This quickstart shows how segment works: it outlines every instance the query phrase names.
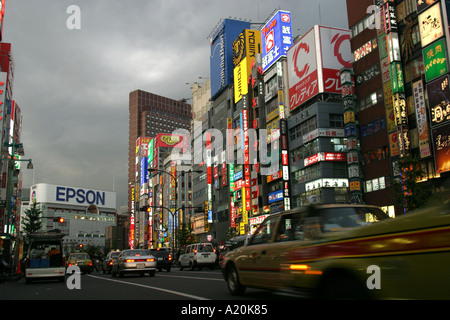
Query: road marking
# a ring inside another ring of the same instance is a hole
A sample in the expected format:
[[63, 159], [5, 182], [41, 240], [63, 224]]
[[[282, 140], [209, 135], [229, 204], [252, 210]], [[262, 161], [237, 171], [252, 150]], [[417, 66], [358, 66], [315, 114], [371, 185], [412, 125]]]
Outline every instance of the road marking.
[[219, 281], [224, 282], [224, 279], [205, 278], [198, 277], [184, 276], [176, 276], [163, 274], [159, 274], [158, 276], [167, 277], [180, 278], [191, 279], [206, 280]]
[[123, 281], [114, 279], [110, 279], [96, 276], [92, 275], [86, 275], [93, 278], [94, 278], [113, 282], [125, 284], [155, 290], [164, 292], [176, 295], [178, 295], [197, 300], [211, 300], [206, 298], [205, 298], [185, 293], [166, 289], [151, 286], [140, 284]]

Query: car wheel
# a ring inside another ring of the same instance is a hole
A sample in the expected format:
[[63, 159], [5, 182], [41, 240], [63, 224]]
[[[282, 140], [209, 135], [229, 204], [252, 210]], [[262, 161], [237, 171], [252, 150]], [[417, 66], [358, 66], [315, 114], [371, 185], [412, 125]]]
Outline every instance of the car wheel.
[[236, 267], [233, 265], [231, 265], [227, 267], [226, 278], [227, 285], [229, 290], [232, 295], [240, 295], [244, 294], [245, 290], [245, 288], [240, 282], [238, 273]]

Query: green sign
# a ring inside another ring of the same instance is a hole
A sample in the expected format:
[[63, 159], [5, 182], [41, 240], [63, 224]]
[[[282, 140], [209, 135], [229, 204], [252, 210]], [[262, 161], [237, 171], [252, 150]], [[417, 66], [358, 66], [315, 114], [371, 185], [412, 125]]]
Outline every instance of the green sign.
[[397, 62], [394, 62], [390, 64], [390, 71], [391, 81], [392, 93], [397, 93], [404, 92], [404, 83], [402, 69], [401, 63]]
[[428, 82], [434, 79], [447, 73], [448, 71], [448, 65], [446, 51], [445, 38], [434, 43], [422, 50], [424, 63], [426, 81]]

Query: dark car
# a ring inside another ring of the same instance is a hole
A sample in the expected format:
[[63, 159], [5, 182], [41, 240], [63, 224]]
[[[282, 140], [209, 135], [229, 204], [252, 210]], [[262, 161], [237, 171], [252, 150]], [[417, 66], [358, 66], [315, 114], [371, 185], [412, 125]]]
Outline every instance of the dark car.
[[172, 264], [173, 258], [172, 260], [172, 255], [169, 248], [158, 248], [154, 249], [149, 249], [148, 252], [151, 255], [155, 257], [157, 263], [156, 268], [158, 271], [162, 271], [164, 269], [168, 272], [172, 271], [171, 270]]
[[102, 270], [103, 268], [103, 273], [111, 273], [112, 267], [115, 259], [120, 255], [120, 251], [112, 251], [108, 253], [103, 263]]

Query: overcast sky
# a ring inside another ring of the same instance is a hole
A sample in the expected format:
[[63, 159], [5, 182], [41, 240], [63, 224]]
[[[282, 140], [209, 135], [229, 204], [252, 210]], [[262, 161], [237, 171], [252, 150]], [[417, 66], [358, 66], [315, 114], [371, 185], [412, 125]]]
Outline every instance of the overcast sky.
[[[130, 92], [139, 89], [174, 99], [191, 98], [191, 92], [187, 83], [200, 82], [199, 77], [209, 77], [210, 42], [207, 38], [222, 18], [250, 19], [253, 23], [264, 22], [276, 8], [291, 11], [294, 36], [305, 33], [315, 24], [347, 28], [346, 0], [287, 0], [283, 1], [265, 0], [127, 0], [7, 0], [2, 42], [11, 42], [15, 64], [13, 97], [21, 108], [23, 116], [22, 140], [25, 150], [25, 157], [33, 160], [34, 170], [24, 170], [24, 188], [34, 183], [47, 183], [117, 192], [117, 206], [125, 206], [127, 202], [128, 120], [128, 101]], [[81, 30], [67, 29], [67, 20], [74, 16], [66, 11], [70, 5], [77, 5], [81, 12]]]

